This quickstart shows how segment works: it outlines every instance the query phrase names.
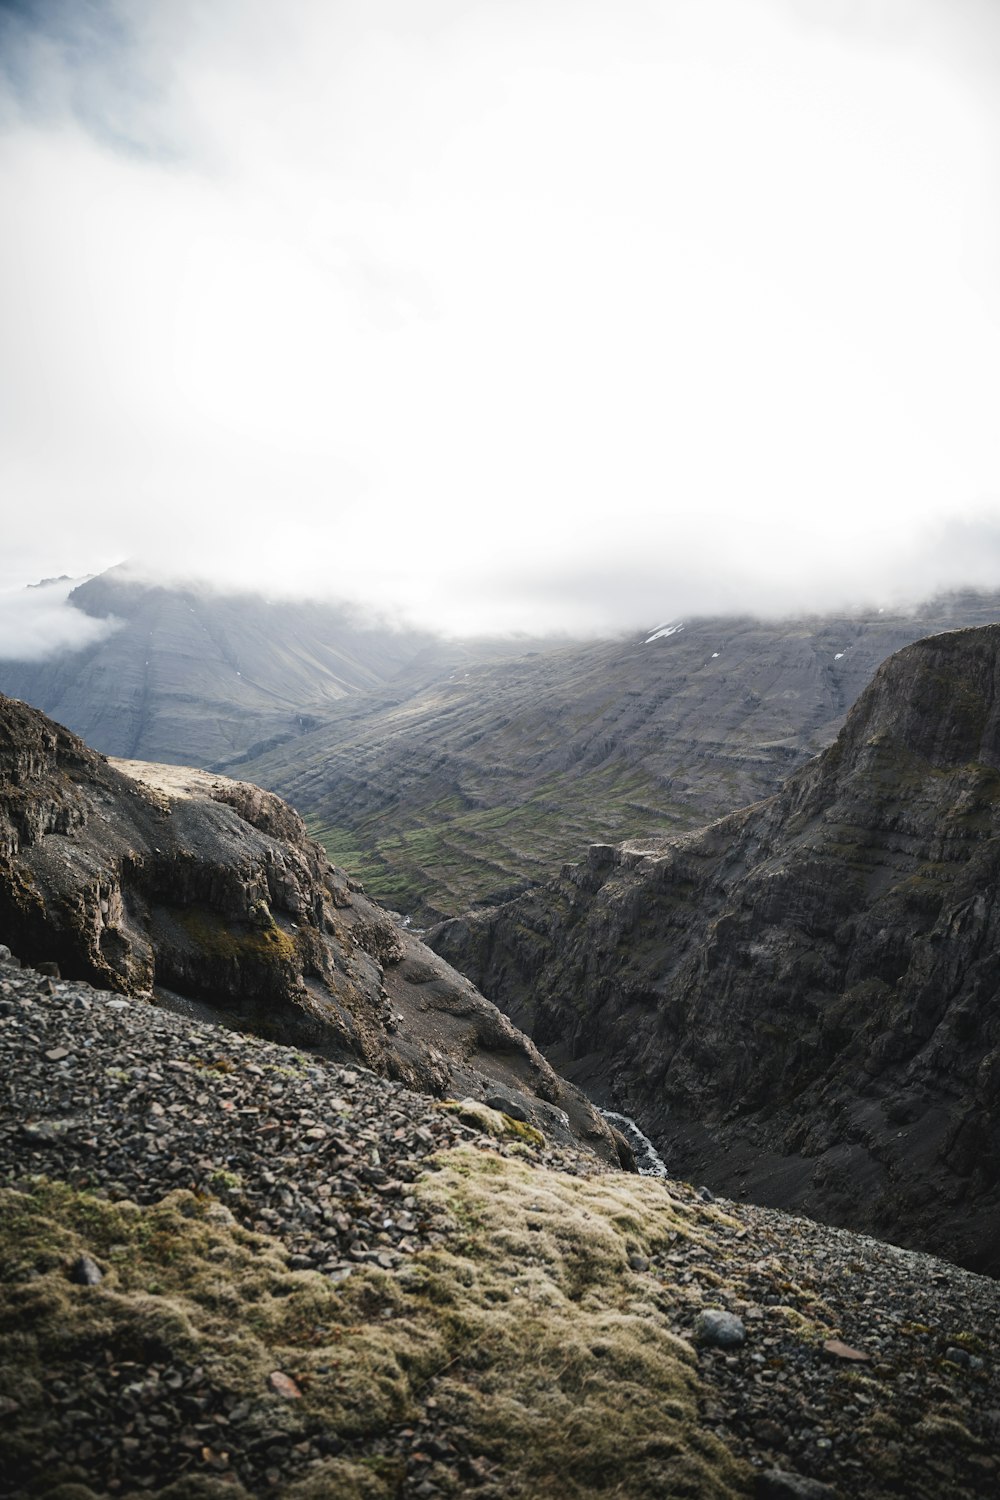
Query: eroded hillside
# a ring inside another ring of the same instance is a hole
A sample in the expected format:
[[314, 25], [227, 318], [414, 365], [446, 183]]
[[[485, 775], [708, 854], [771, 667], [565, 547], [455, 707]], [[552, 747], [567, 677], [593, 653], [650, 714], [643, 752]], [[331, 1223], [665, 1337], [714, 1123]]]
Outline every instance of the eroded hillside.
[[359, 874], [374, 895], [423, 921], [459, 914], [475, 904], [497, 904], [540, 882], [587, 844], [687, 830], [776, 791], [787, 774], [833, 740], [850, 708], [884, 658], [922, 635], [998, 618], [997, 597], [968, 595], [942, 601], [910, 616], [886, 613], [800, 620], [694, 619], [645, 638], [536, 651], [511, 661], [467, 663], [412, 691], [399, 679], [392, 690], [363, 695], [332, 707], [318, 728], [239, 766], [237, 773], [280, 792], [299, 809], [333, 858]]
[[26, 960], [54, 962], [64, 975], [129, 994], [153, 995], [160, 1003], [363, 1064], [437, 1094], [501, 1095], [515, 1113], [544, 1122], [551, 1134], [580, 1133], [602, 1151], [614, 1153], [611, 1132], [585, 1098], [556, 1075], [534, 1045], [470, 984], [378, 907], [308, 839], [299, 817], [277, 797], [256, 787], [197, 771], [132, 762], [108, 763], [75, 736], [23, 704], [0, 698], [0, 933]]
[[1000, 958], [1000, 921], [995, 896], [1000, 864], [1000, 626], [937, 635], [902, 651], [879, 670], [833, 746], [790, 778], [776, 796], [688, 836], [592, 847], [587, 858], [511, 904], [444, 924], [430, 935], [433, 944], [534, 1037], [560, 1069], [640, 1120], [674, 1169], [730, 1191], [935, 1249], [970, 1265], [1000, 1271]]

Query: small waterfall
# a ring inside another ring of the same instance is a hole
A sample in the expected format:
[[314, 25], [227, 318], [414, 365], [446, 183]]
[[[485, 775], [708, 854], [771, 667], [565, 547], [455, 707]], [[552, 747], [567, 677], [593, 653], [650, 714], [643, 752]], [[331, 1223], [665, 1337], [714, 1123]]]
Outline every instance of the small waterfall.
[[653, 1144], [632, 1118], [609, 1110], [600, 1110], [603, 1117], [624, 1135], [633, 1149], [640, 1175], [667, 1178], [669, 1174], [665, 1164]]

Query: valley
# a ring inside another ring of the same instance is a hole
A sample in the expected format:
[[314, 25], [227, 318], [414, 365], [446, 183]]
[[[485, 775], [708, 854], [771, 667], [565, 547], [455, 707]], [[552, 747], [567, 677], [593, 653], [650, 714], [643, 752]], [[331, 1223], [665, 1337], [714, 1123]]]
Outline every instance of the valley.
[[425, 924], [504, 901], [543, 881], [587, 845], [684, 831], [773, 793], [792, 771], [833, 740], [850, 708], [884, 658], [923, 635], [992, 621], [1000, 612], [1000, 596], [969, 592], [946, 596], [905, 613], [882, 611], [800, 619], [698, 618], [628, 639], [585, 641], [486, 639], [459, 641], [367, 623], [332, 605], [284, 603], [190, 587], [144, 584], [119, 568], [79, 585], [70, 606], [123, 622], [105, 642], [40, 663], [0, 662], [0, 689], [53, 715], [105, 754], [207, 768], [267, 787], [292, 802], [333, 861], [350, 869], [375, 898]]
[[515, 660], [472, 664], [413, 692], [369, 693], [334, 706], [313, 731], [240, 763], [237, 773], [277, 790], [298, 808], [332, 857], [353, 869], [375, 896], [424, 923], [502, 901], [542, 881], [588, 845], [687, 830], [774, 793], [788, 774], [833, 740], [848, 710], [884, 659], [923, 634], [996, 619], [1000, 601], [992, 595], [963, 595], [902, 616], [883, 613], [799, 620], [697, 619], [659, 638], [583, 644], [535, 651]]
[[546, 884], [496, 908], [450, 920], [429, 931], [428, 940], [534, 1037], [555, 1065], [600, 1101], [634, 1116], [672, 1168], [724, 1191], [923, 1246], [996, 1275], [1000, 1269], [1000, 1038], [995, 891], [1000, 844], [1000, 625], [931, 636], [901, 651], [879, 669], [832, 746], [790, 776], [777, 794], [692, 833], [595, 845]]
[[[994, 1492], [999, 1140], [994, 892], [1000, 834], [1000, 625], [919, 640], [883, 663], [827, 749], [798, 765], [775, 793], [704, 826], [615, 840], [617, 810], [604, 803], [601, 840], [509, 900], [436, 925], [427, 946], [314, 843], [297, 813], [272, 792], [216, 771], [103, 756], [26, 704], [0, 698], [0, 954], [0, 1457], [17, 1500], [155, 1493], [169, 1500], [265, 1494], [370, 1500], [599, 1494], [611, 1469], [627, 1495], [833, 1500], [845, 1493], [973, 1500]], [[642, 818], [665, 705], [688, 696], [688, 734], [701, 752], [674, 764], [688, 820], [704, 788], [777, 776], [790, 744], [740, 740], [750, 726], [787, 727], [807, 700], [824, 713], [834, 679], [811, 634], [790, 631], [783, 650], [814, 664], [793, 690], [772, 661], [722, 737], [696, 734], [691, 679], [659, 658], [664, 691], [644, 720], [638, 691], [587, 702], [602, 650], [629, 684], [686, 634], [566, 651], [579, 670], [576, 720], [551, 679], [552, 715], [537, 713], [529, 735], [543, 764], [563, 756], [563, 774], [537, 784], [551, 812], [630, 775], [624, 801]], [[468, 703], [431, 684], [420, 697], [408, 787], [422, 788], [431, 726], [456, 706], [452, 758], [482, 756], [497, 702], [468, 737]], [[512, 710], [553, 662], [530, 657], [467, 669], [507, 686]], [[375, 698], [385, 722], [406, 723], [406, 706], [378, 687], [342, 704], [360, 731]], [[565, 836], [586, 835], [587, 811], [559, 820]], [[511, 827], [499, 802], [477, 831]], [[516, 838], [530, 852], [531, 805]]]

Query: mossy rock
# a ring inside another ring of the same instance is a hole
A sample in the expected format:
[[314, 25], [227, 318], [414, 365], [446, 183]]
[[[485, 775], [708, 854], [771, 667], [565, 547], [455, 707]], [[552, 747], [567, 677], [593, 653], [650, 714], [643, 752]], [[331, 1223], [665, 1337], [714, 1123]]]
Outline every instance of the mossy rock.
[[512, 1137], [534, 1146], [544, 1146], [545, 1136], [535, 1127], [476, 1100], [468, 1098], [460, 1101], [454, 1100], [440, 1101], [436, 1106], [439, 1110], [456, 1115], [464, 1124], [497, 1138]]

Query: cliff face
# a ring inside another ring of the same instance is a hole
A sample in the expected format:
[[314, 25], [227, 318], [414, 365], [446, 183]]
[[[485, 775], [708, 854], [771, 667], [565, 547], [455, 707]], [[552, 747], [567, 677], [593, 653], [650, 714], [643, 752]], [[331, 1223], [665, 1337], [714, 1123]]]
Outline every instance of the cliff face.
[[583, 1096], [559, 1079], [531, 1042], [465, 980], [409, 934], [328, 861], [287, 804], [251, 785], [175, 767], [105, 761], [69, 732], [23, 704], [0, 698], [0, 938], [27, 962], [55, 961], [64, 976], [128, 994], [145, 994], [170, 1007], [365, 1065], [428, 1092], [498, 1096], [555, 1138], [584, 1137], [607, 1156], [613, 1154], [612, 1134]]
[[546, 886], [492, 911], [443, 924], [429, 936], [434, 946], [530, 1032], [558, 1067], [639, 1118], [678, 1175], [701, 1177], [725, 1190], [938, 1250], [967, 1264], [1000, 1273], [1000, 910], [995, 902], [1000, 846], [1000, 626], [936, 636], [903, 650], [879, 670], [833, 746], [789, 779], [779, 794], [689, 836], [596, 848]]
[[512, 899], [592, 843], [683, 833], [778, 790], [787, 776], [835, 739], [849, 710], [884, 659], [920, 637], [1000, 619], [1000, 596], [962, 595], [937, 601], [915, 614], [873, 613], [776, 621], [723, 618], [693, 619], [641, 640], [593, 642], [523, 653], [519, 660], [472, 662], [421, 687], [408, 672], [382, 693], [370, 692], [330, 706], [320, 726], [253, 759], [235, 771], [286, 796], [305, 815], [333, 858], [349, 863], [376, 896], [427, 923]]

